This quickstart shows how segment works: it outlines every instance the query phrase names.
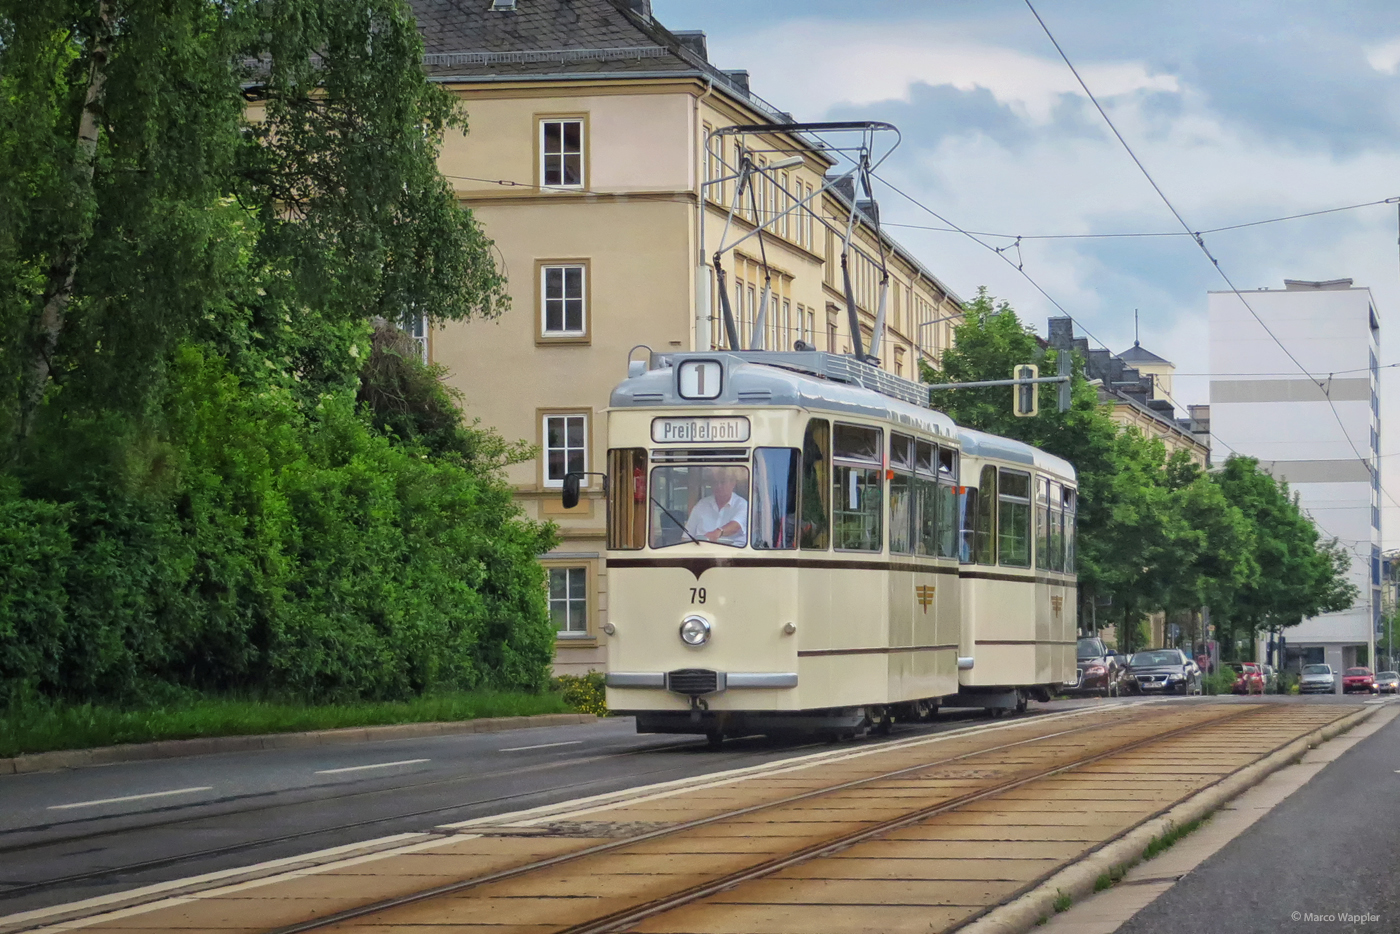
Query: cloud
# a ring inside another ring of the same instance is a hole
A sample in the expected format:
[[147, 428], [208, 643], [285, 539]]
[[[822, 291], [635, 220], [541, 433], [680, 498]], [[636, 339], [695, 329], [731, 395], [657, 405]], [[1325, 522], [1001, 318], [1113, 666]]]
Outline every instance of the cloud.
[[[722, 54], [761, 77], [762, 94], [799, 115], [820, 113], [838, 105], [867, 105], [882, 101], [909, 101], [915, 86], [944, 86], [964, 92], [984, 90], [1017, 115], [1041, 124], [1050, 121], [1062, 95], [1083, 95], [1078, 85], [1060, 61], [991, 44], [921, 22], [865, 25], [823, 20], [801, 20], [724, 39]], [[1083, 73], [1096, 94], [1108, 98], [1139, 92], [1174, 92], [1179, 89], [1175, 76], [1151, 72], [1143, 62], [1109, 62], [1090, 64]]]
[[1371, 67], [1378, 72], [1389, 75], [1395, 75], [1400, 68], [1400, 36], [1380, 45], [1368, 47], [1366, 51], [1366, 58]]

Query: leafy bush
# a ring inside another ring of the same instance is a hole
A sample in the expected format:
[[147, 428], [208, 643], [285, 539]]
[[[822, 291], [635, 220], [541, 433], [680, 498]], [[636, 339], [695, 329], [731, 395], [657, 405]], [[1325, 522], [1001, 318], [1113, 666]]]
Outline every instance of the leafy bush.
[[608, 715], [605, 693], [605, 674], [591, 671], [585, 676], [561, 675], [554, 679], [554, 688], [560, 692], [568, 705], [581, 713], [590, 713], [601, 717]]
[[1202, 680], [1203, 692], [1209, 695], [1227, 695], [1232, 693], [1233, 686], [1238, 678], [1238, 673], [1222, 663], [1214, 673], [1204, 676]]
[[309, 699], [402, 699], [433, 688], [543, 690], [555, 641], [545, 602], [543, 571], [534, 559], [555, 541], [551, 527], [521, 519], [509, 487], [495, 470], [472, 469], [376, 431], [346, 395], [325, 394], [315, 412], [304, 415], [289, 392], [274, 387], [255, 393], [197, 346], [184, 346], [171, 360], [162, 439], [141, 445], [122, 438], [126, 453], [121, 477], [80, 481], [50, 492], [66, 502], [19, 497], [12, 488], [0, 502], [0, 663], [7, 696], [26, 686], [44, 695], [79, 700], [150, 701], [168, 684], [208, 693], [247, 689]]

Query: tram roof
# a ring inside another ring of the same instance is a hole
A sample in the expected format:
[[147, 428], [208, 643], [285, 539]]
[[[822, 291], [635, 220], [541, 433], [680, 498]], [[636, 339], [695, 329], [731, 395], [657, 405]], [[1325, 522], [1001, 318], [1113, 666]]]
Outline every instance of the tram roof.
[[[927, 390], [918, 390], [919, 384], [886, 373], [848, 357], [820, 352], [720, 352], [669, 353], [659, 358], [661, 366], [627, 378], [612, 391], [610, 405], [615, 408], [704, 405], [719, 408], [755, 406], [788, 406], [884, 420], [935, 435], [956, 438], [959, 428], [947, 414], [905, 400], [927, 395]], [[719, 361], [723, 367], [722, 393], [716, 398], [702, 401], [680, 397], [676, 379], [677, 367], [689, 360]]]
[[1071, 463], [1034, 446], [1022, 442], [973, 429], [958, 426], [957, 431], [963, 454], [970, 456], [1009, 461], [1034, 467], [1047, 473], [1073, 481], [1077, 479], [1076, 471]]

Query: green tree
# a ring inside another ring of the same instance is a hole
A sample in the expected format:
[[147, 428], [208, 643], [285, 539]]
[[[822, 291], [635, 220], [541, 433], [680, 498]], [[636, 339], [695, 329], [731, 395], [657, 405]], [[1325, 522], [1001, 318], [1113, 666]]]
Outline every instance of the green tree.
[[552, 527], [523, 520], [498, 469], [529, 450], [461, 420], [461, 409], [434, 371], [395, 349], [395, 323], [412, 314], [437, 322], [501, 314], [507, 302], [487, 237], [435, 168], [442, 134], [466, 129], [465, 114], [421, 73], [422, 44], [404, 0], [55, 0], [43, 3], [0, 1], [0, 532], [0, 701], [32, 691], [80, 698], [133, 697], [168, 687], [273, 691], [300, 696], [400, 696], [438, 684], [543, 686], [554, 644], [536, 556], [554, 545]]
[[1232, 455], [1213, 479], [1228, 502], [1240, 511], [1253, 527], [1258, 574], [1238, 590], [1231, 602], [1221, 604], [1212, 616], [1233, 635], [1232, 641], [1253, 641], [1261, 630], [1284, 629], [1318, 614], [1351, 608], [1359, 593], [1345, 578], [1351, 560], [1338, 540], [1322, 541], [1314, 523], [1301, 510], [1296, 495], [1291, 495], [1287, 484], [1260, 470], [1256, 459]]

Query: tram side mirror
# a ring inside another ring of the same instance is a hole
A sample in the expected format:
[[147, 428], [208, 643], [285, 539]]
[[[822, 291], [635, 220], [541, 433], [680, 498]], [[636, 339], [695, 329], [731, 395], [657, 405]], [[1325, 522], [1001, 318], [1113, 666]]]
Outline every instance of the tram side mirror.
[[562, 505], [564, 509], [573, 509], [578, 505], [580, 498], [580, 485], [584, 474], [580, 472], [569, 472], [564, 476], [562, 494]]

